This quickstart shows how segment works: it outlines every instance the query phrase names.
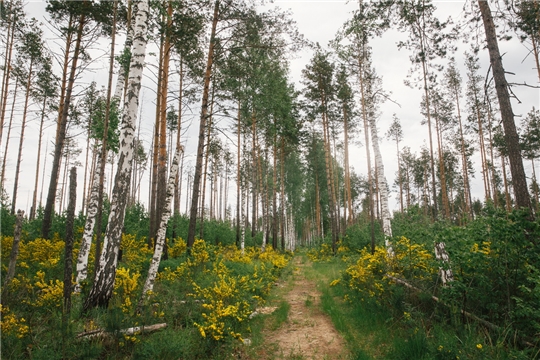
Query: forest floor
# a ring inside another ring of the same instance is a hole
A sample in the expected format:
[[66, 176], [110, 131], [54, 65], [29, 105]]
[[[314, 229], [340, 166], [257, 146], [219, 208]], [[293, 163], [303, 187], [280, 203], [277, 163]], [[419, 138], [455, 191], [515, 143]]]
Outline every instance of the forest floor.
[[276, 359], [345, 359], [349, 357], [345, 340], [334, 326], [329, 316], [323, 312], [321, 305], [321, 292], [319, 288], [322, 282], [328, 283], [333, 280], [313, 271], [311, 262], [304, 256], [294, 256], [292, 266], [292, 271], [279, 281], [266, 309], [273, 310], [273, 314], [265, 319], [263, 328], [261, 332], [262, 338], [261, 344], [254, 348], [257, 359], [265, 360]]

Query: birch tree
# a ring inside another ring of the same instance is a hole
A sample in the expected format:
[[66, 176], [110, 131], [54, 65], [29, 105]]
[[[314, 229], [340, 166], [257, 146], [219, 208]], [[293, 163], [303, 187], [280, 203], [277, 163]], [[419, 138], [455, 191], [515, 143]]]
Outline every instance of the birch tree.
[[100, 256], [99, 265], [96, 271], [93, 287], [84, 303], [84, 309], [88, 310], [97, 306], [106, 307], [112, 295], [114, 284], [119, 249], [132, 170], [131, 168], [133, 155], [135, 122], [138, 108], [138, 101], [146, 52], [146, 47], [148, 35], [148, 13], [149, 9], [147, 0], [142, 0], [133, 3], [135, 16], [134, 29], [134, 39], [128, 81], [128, 91], [124, 107], [124, 112], [122, 117], [120, 147], [118, 164], [111, 204], [111, 209], [103, 244], [103, 249]]
[[167, 185], [167, 189], [165, 201], [163, 208], [163, 212], [161, 217], [156, 239], [154, 252], [146, 280], [143, 289], [142, 294], [138, 305], [139, 311], [144, 304], [144, 300], [148, 297], [148, 293], [152, 291], [163, 252], [165, 241], [166, 243], [166, 236], [167, 224], [172, 212], [171, 205], [174, 195], [174, 188], [179, 165], [180, 157], [183, 150], [180, 144], [178, 144], [171, 166]]

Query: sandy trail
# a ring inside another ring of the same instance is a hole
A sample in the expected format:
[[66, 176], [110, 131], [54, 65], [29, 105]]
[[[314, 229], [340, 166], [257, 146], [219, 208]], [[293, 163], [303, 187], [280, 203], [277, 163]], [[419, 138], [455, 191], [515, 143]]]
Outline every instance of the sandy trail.
[[321, 294], [314, 281], [306, 278], [303, 270], [310, 264], [303, 264], [301, 257], [294, 257], [294, 271], [291, 289], [285, 293], [281, 299], [287, 301], [290, 305], [288, 320], [275, 330], [265, 330], [265, 351], [259, 353], [263, 359], [347, 359], [347, 352], [344, 340], [334, 327], [330, 318], [320, 308], [320, 298]]

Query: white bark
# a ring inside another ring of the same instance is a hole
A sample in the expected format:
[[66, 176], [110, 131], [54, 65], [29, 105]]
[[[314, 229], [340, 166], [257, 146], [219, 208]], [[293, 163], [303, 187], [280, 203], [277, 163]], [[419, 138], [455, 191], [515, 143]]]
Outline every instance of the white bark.
[[[120, 330], [120, 334], [129, 335], [142, 334], [151, 332], [159, 330], [167, 327], [167, 323], [158, 324], [143, 326], [138, 326]], [[102, 329], [95, 330], [84, 332], [77, 335], [76, 338], [89, 338], [87, 339], [98, 337], [102, 337], [111, 335], [113, 334], [109, 333]]]
[[[118, 76], [114, 94], [113, 96], [113, 100], [121, 101], [122, 95], [124, 91], [125, 81], [125, 75], [126, 75], [122, 66], [121, 65], [118, 71]], [[132, 49], [134, 33], [136, 17], [132, 16], [130, 25], [128, 28], [124, 45], [124, 53], [128, 49]]]
[[452, 270], [449, 264], [449, 257], [446, 251], [444, 242], [435, 243], [435, 254], [437, 260], [442, 260], [443, 264], [447, 265], [447, 269], [442, 268], [444, 267], [439, 267], [439, 272], [443, 286], [446, 286], [448, 282], [452, 282], [454, 279]]
[[379, 146], [378, 133], [375, 118], [371, 117], [369, 121], [371, 132], [372, 144], [374, 152], [375, 164], [377, 170], [378, 176], [377, 178], [380, 191], [382, 219], [383, 225], [383, 230], [385, 237], [385, 246], [389, 257], [394, 257], [394, 251], [390, 240], [392, 236], [391, 221], [391, 216], [388, 204], [388, 191], [384, 171], [384, 167]]
[[111, 203], [111, 208], [108, 223], [103, 242], [103, 246], [93, 286], [85, 305], [85, 309], [97, 306], [106, 306], [112, 294], [116, 272], [117, 262], [131, 177], [132, 163], [134, 151], [134, 142], [135, 122], [137, 114], [139, 95], [146, 51], [148, 26], [148, 0], [143, 0], [133, 3], [134, 8], [139, 7], [135, 13], [134, 40], [128, 82], [128, 91], [125, 101], [121, 127], [118, 163]]
[[[81, 282], [87, 278], [89, 252], [91, 247], [98, 209], [99, 200], [98, 196], [100, 179], [101, 175], [99, 170], [100, 166], [96, 163], [95, 175], [93, 180], [90, 198], [87, 207], [87, 216], [85, 224], [83, 236], [81, 241], [76, 268], [77, 274], [75, 285], [75, 292], [80, 292], [81, 288]], [[119, 103], [121, 100], [125, 83], [125, 74], [122, 67], [120, 67], [113, 100]], [[136, 18], [132, 17], [130, 27], [129, 25], [124, 47], [130, 49], [133, 43], [134, 29]]]
[[76, 268], [77, 275], [76, 278], [74, 291], [78, 294], [81, 290], [81, 282], [87, 278], [88, 265], [88, 261], [90, 249], [91, 246], [98, 208], [99, 178], [100, 178], [99, 167], [99, 163], [96, 169], [92, 185], [92, 188], [89, 201], [88, 200], [87, 215], [83, 235], [80, 246], [79, 251]]
[[177, 146], [177, 148], [172, 163], [168, 180], [166, 196], [164, 208], [157, 233], [154, 253], [146, 281], [144, 285], [142, 295], [139, 303], [139, 307], [142, 306], [148, 292], [152, 291], [153, 289], [165, 242], [167, 225], [169, 219], [171, 215], [171, 205], [174, 194], [175, 183], [178, 170], [181, 153], [183, 151], [181, 146]]

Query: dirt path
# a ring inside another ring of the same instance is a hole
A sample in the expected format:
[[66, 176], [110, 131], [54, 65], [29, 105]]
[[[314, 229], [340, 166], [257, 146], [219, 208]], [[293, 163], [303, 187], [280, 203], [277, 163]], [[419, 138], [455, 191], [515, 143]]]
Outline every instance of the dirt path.
[[316, 282], [307, 278], [304, 269], [310, 266], [310, 263], [304, 264], [301, 257], [294, 257], [292, 281], [288, 284], [279, 286], [286, 286], [283, 296], [278, 301], [286, 300], [290, 305], [288, 319], [276, 330], [266, 330], [264, 334], [265, 342], [264, 351], [258, 352], [262, 359], [347, 359], [347, 352], [344, 340], [334, 327], [330, 318], [320, 309], [320, 292], [317, 288]]

